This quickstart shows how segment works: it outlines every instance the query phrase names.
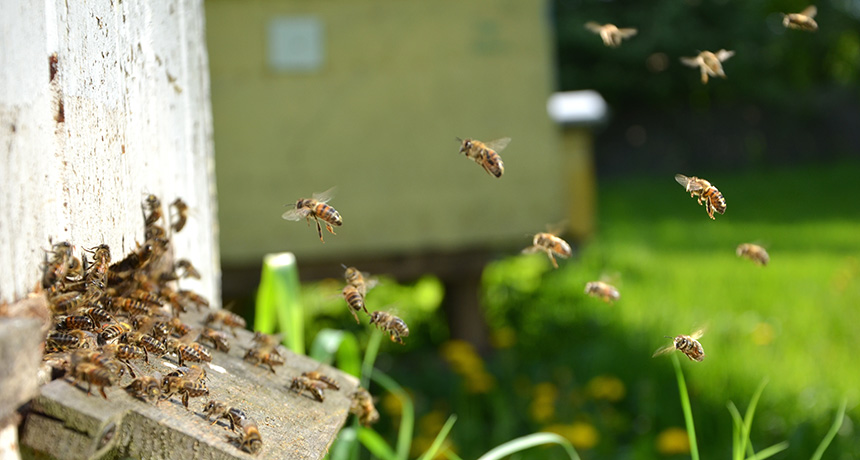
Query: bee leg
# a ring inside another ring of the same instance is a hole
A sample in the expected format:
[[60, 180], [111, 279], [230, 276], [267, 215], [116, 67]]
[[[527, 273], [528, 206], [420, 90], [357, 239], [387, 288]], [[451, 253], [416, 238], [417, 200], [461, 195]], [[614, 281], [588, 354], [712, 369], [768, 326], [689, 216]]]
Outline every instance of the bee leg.
[[269, 368], [269, 369], [273, 374], [276, 373], [276, 372], [272, 364], [267, 362], [268, 363], [266, 363]]
[[555, 269], [558, 269], [559, 267], [556, 260], [551, 252], [552, 251], [547, 250], [546, 252], [552, 264]]
[[319, 237], [321, 241], [322, 242], [324, 243], [323, 237], [322, 235], [321, 226], [318, 219], [315, 217], [316, 224], [318, 232]]
[[145, 360], [146, 363], [149, 363], [148, 356], [148, 352], [145, 347], [140, 347], [143, 348]]
[[337, 234], [333, 231], [333, 227], [328, 223], [325, 224], [327, 225], [325, 225], [328, 231], [332, 234]]
[[[105, 386], [101, 386], [100, 388], [99, 386], [99, 391], [103, 398], [107, 400], [108, 398], [105, 392], [104, 387]], [[88, 393], [89, 395], [89, 392]]]
[[359, 323], [360, 325], [360, 321], [357, 315], [353, 309], [351, 307], [350, 310], [351, 313], [354, 317], [358, 325]]
[[188, 404], [189, 402], [189, 394], [187, 391], [183, 393], [182, 402], [186, 409], [187, 410], [189, 410]]

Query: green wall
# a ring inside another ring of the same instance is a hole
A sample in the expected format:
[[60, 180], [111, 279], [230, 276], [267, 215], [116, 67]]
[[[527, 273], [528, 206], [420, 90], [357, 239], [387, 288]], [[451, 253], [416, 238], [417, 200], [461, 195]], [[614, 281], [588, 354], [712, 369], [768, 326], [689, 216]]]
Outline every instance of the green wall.
[[[546, 100], [553, 90], [553, 64], [546, 4], [536, 0], [435, 1], [245, 1], [211, 0], [206, 2], [207, 32], [211, 71], [222, 262], [228, 264], [257, 263], [266, 252], [292, 251], [301, 257], [338, 258], [345, 256], [529, 245], [529, 235], [567, 217], [568, 209], [559, 130], [546, 115]], [[318, 72], [278, 73], [267, 67], [267, 21], [276, 16], [316, 17], [322, 25], [324, 61]], [[330, 203], [340, 211], [345, 224], [321, 244], [313, 227], [283, 220], [284, 205], [337, 185], [338, 193]], [[486, 140], [507, 136], [514, 140], [502, 154], [507, 170], [501, 180], [487, 175], [480, 166], [458, 154], [457, 136]]]

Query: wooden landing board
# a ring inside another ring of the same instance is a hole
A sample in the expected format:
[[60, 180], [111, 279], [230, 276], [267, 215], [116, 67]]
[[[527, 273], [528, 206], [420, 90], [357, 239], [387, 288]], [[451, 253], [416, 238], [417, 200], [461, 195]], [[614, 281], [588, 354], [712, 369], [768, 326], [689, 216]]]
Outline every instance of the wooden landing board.
[[[208, 377], [209, 397], [191, 398], [187, 411], [178, 397], [162, 401], [156, 406], [131, 397], [119, 386], [106, 388], [108, 400], [103, 399], [94, 387], [92, 395], [86, 395], [86, 384], [74, 386], [67, 380], [55, 380], [41, 388], [40, 395], [34, 399], [21, 436], [22, 445], [57, 458], [110, 458], [125, 456], [141, 459], [171, 458], [194, 459], [219, 459], [254, 458], [228, 439], [234, 435], [225, 418], [212, 426], [202, 412], [210, 399], [215, 399], [242, 410], [257, 422], [264, 444], [257, 458], [300, 459], [319, 459], [323, 457], [348, 417], [350, 394], [357, 388], [357, 379], [306, 357], [282, 349], [286, 364], [276, 367], [274, 375], [268, 368], [251, 365], [242, 359], [254, 336], [249, 331], [237, 330], [238, 337], [232, 340], [230, 353], [213, 351], [212, 366], [204, 364]], [[305, 394], [299, 395], [288, 390], [291, 379], [303, 372], [317, 370], [335, 379], [341, 387], [339, 391], [325, 390], [325, 402], [320, 403]], [[157, 370], [166, 375], [176, 365], [171, 355], [139, 366], [147, 374]], [[203, 315], [189, 312], [181, 317], [186, 324], [198, 324]], [[120, 386], [126, 386], [132, 379], [124, 375]]]

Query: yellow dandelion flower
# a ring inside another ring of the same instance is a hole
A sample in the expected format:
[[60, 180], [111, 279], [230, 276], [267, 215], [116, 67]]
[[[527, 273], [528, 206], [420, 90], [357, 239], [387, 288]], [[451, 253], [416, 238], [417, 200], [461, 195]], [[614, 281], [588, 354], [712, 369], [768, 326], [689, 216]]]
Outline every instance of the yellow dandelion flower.
[[555, 414], [555, 405], [551, 402], [536, 400], [530, 405], [529, 411], [532, 419], [537, 422], [544, 423], [552, 419]]
[[763, 322], [759, 322], [754, 328], [752, 332], [752, 339], [753, 343], [757, 345], [762, 346], [770, 344], [773, 340], [775, 335], [773, 328], [769, 323]]
[[599, 440], [599, 434], [594, 426], [587, 422], [579, 421], [568, 425], [559, 424], [546, 427], [544, 430], [550, 432], [558, 434], [570, 441], [576, 449], [586, 450], [594, 447]]
[[504, 349], [512, 347], [516, 344], [517, 338], [515, 329], [510, 327], [504, 327], [494, 331], [491, 337], [491, 341], [493, 346], [498, 349]]
[[466, 341], [460, 340], [452, 340], [441, 346], [441, 353], [444, 359], [449, 362], [455, 372], [459, 374], [463, 374], [475, 368], [483, 369], [483, 362], [472, 345]]
[[613, 402], [621, 401], [626, 393], [626, 389], [624, 383], [619, 379], [615, 377], [606, 375], [601, 375], [591, 379], [586, 386], [586, 391], [591, 398], [598, 399], [604, 399]]
[[686, 430], [679, 427], [671, 427], [660, 432], [656, 440], [658, 452], [665, 455], [686, 454], [690, 452], [689, 438]]
[[468, 392], [478, 394], [488, 393], [495, 385], [495, 380], [493, 376], [482, 369], [478, 370], [480, 371], [465, 373], [466, 383], [466, 388]]

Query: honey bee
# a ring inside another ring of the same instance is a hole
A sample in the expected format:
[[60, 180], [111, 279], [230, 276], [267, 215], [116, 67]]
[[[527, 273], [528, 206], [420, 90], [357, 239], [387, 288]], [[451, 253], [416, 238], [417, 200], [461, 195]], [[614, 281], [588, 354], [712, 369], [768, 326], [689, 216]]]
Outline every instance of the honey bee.
[[310, 393], [312, 398], [319, 402], [324, 402], [324, 397], [323, 390], [328, 387], [326, 383], [303, 376], [295, 377], [291, 380], [290, 390], [300, 395], [306, 390]]
[[702, 51], [695, 57], [682, 57], [681, 62], [685, 65], [692, 67], [700, 67], [702, 84], [708, 84], [708, 76], [726, 78], [721, 62], [725, 61], [734, 55], [735, 51], [729, 51], [722, 49], [715, 53], [708, 51]]
[[302, 376], [312, 380], [318, 381], [323, 383], [329, 389], [339, 390], [340, 389], [336, 382], [331, 378], [317, 371], [310, 371], [306, 372], [302, 372]]
[[205, 370], [196, 366], [192, 366], [191, 368], [181, 367], [164, 377], [162, 381], [162, 395], [161, 400], [167, 399], [176, 394], [182, 394], [182, 402], [187, 410], [190, 397], [209, 396], [209, 391], [204, 379], [205, 377]]
[[[676, 349], [682, 352], [691, 360], [701, 362], [704, 358], [705, 354], [703, 348], [698, 339], [702, 337], [704, 333], [704, 329], [700, 329], [689, 335], [679, 335], [674, 338], [672, 344], [662, 347], [654, 352], [653, 357], [667, 353]], [[666, 338], [673, 338], [667, 335]]]
[[154, 194], [149, 194], [144, 201], [144, 205], [145, 227], [149, 227], [157, 222], [163, 216], [163, 212], [160, 200]]
[[358, 290], [362, 297], [366, 296], [367, 292], [378, 284], [378, 280], [369, 276], [369, 274], [360, 271], [354, 267], [347, 267], [342, 264], [341, 265], [345, 270], [344, 276], [347, 284], [354, 286]]
[[96, 300], [100, 298], [106, 287], [107, 283], [107, 274], [111, 258], [109, 245], [103, 244], [85, 251], [93, 253], [94, 264], [88, 268], [86, 275], [87, 293], [87, 297], [92, 300]]
[[145, 227], [145, 239], [149, 241], [167, 240], [167, 233], [164, 227], [154, 224]]
[[98, 340], [99, 344], [105, 344], [112, 341], [120, 336], [124, 333], [131, 331], [131, 327], [128, 323], [122, 322], [114, 323], [108, 324], [102, 327], [98, 334]]
[[179, 317], [173, 316], [167, 321], [167, 325], [170, 330], [178, 336], [182, 337], [187, 335], [194, 331], [192, 327], [182, 322]]
[[379, 419], [379, 414], [374, 405], [373, 398], [368, 391], [360, 387], [351, 395], [351, 401], [350, 412], [358, 417], [359, 423], [366, 427], [377, 422]]
[[678, 183], [685, 187], [685, 190], [691, 194], [691, 197], [696, 197], [699, 204], [705, 203], [706, 211], [711, 219], [714, 220], [714, 211], [724, 215], [726, 208], [726, 202], [719, 190], [713, 186], [706, 180], [695, 177], [688, 177], [680, 174], [676, 174], [675, 179]]
[[122, 260], [109, 266], [109, 279], [112, 271], [115, 277], [123, 278], [123, 274], [146, 267], [158, 252], [153, 240], [147, 240], [143, 246], [138, 245], [138, 248]]
[[241, 436], [235, 439], [241, 449], [251, 454], [257, 454], [262, 448], [262, 439], [256, 422], [249, 418], [245, 418], [241, 425], [242, 431]]
[[614, 286], [602, 281], [594, 281], [586, 283], [585, 293], [593, 297], [601, 298], [604, 302], [611, 303], [618, 300], [620, 297], [620, 293]]
[[229, 352], [230, 348], [230, 342], [227, 335], [223, 331], [219, 331], [209, 328], [204, 328], [198, 340], [204, 340], [209, 341], [216, 350], [225, 352]]
[[347, 303], [350, 308], [350, 312], [355, 318], [357, 323], [360, 324], [360, 321], [356, 312], [362, 310], [366, 313], [369, 313], [365, 306], [364, 299], [359, 290], [355, 286], [348, 284], [342, 289], [342, 294]]
[[204, 410], [207, 421], [212, 420], [212, 425], [218, 422], [221, 418], [225, 418], [229, 420], [231, 430], [235, 430], [237, 426], [241, 427], [247, 418], [246, 414], [242, 410], [231, 407], [215, 400], [210, 400]]
[[274, 365], [283, 365], [285, 361], [276, 348], [267, 348], [263, 349], [255, 348], [250, 348], [244, 356], [244, 359], [249, 362], [256, 365], [266, 365], [270, 369], [272, 373], [275, 373]]
[[46, 289], [57, 284], [65, 279], [73, 260], [72, 249], [72, 245], [68, 242], [61, 242], [52, 245], [52, 249], [48, 252], [52, 253], [53, 257], [48, 262], [46, 258], [44, 269], [42, 283], [42, 287]]
[[457, 139], [461, 144], [459, 153], [463, 153], [466, 157], [471, 159], [480, 165], [490, 174], [498, 178], [501, 177], [504, 171], [504, 164], [499, 154], [510, 142], [512, 138], [506, 137], [485, 143], [474, 139]]
[[165, 301], [164, 299], [153, 291], [142, 289], [136, 289], [128, 294], [129, 297], [140, 301], [160, 306], [164, 305]]
[[96, 336], [92, 332], [80, 330], [72, 330], [68, 331], [55, 331], [50, 333], [46, 340], [46, 352], [51, 353], [65, 351], [73, 349], [86, 348], [95, 348], [97, 344]]
[[154, 313], [156, 307], [155, 307], [144, 301], [137, 299], [125, 297], [110, 297], [107, 302], [107, 306], [112, 309], [125, 311], [128, 314], [134, 316], [148, 316]]
[[182, 270], [182, 276], [187, 278], [189, 277], [197, 279], [201, 279], [201, 276], [199, 272], [192, 264], [189, 260], [185, 259], [179, 259], [175, 264], [175, 270]]
[[212, 358], [211, 354], [202, 345], [192, 340], [199, 334], [193, 331], [178, 339], [172, 337], [168, 337], [165, 342], [165, 346], [168, 352], [174, 353], [177, 357], [178, 366], [183, 366], [185, 361], [200, 362], [211, 362]]
[[592, 21], [585, 23], [585, 27], [592, 32], [599, 34], [605, 45], [611, 47], [618, 47], [623, 39], [629, 38], [637, 34], [637, 29], [633, 28], [619, 28], [612, 24], [601, 25], [595, 22]]
[[157, 370], [153, 375], [141, 375], [133, 380], [131, 383], [124, 388], [131, 396], [142, 400], [149, 403], [156, 402], [159, 400], [162, 394], [161, 389], [163, 377]]
[[83, 313], [92, 319], [97, 328], [107, 323], [116, 322], [112, 315], [105, 310], [101, 308], [97, 307], [90, 307], [92, 308], [85, 309]]
[[769, 256], [766, 250], [762, 247], [758, 245], [750, 243], [739, 244], [736, 250], [737, 256], [746, 258], [761, 266], [766, 266], [769, 261]]
[[88, 384], [87, 395], [91, 395], [91, 390], [93, 385], [97, 386], [104, 399], [108, 399], [106, 394], [104, 388], [108, 386], [113, 386], [116, 382], [116, 377], [109, 369], [90, 362], [82, 362], [73, 367], [73, 385], [80, 381], [82, 381]]
[[256, 331], [252, 340], [256, 344], [258, 348], [273, 348], [282, 342], [282, 338], [280, 334], [272, 335], [263, 333], [259, 331]]
[[554, 255], [564, 258], [570, 257], [572, 253], [570, 246], [565, 240], [551, 233], [542, 232], [534, 235], [533, 240], [533, 245], [523, 250], [522, 253], [533, 253], [541, 251], [546, 253], [555, 268], [559, 268]]
[[137, 331], [130, 331], [121, 335], [119, 339], [120, 342], [138, 346], [144, 350], [144, 360], [148, 363], [148, 354], [152, 354], [159, 357], [164, 355], [168, 352], [163, 342], [149, 335], [141, 333]]
[[235, 328], [246, 328], [246, 321], [241, 316], [226, 310], [217, 310], [209, 314], [206, 318], [204, 322], [206, 325], [211, 327], [214, 324], [219, 323], [230, 328], [234, 338], [236, 335]]
[[814, 5], [810, 5], [799, 13], [785, 14], [783, 20], [783, 25], [788, 28], [813, 32], [818, 30], [818, 26], [815, 20], [813, 19], [817, 13], [817, 9]]
[[136, 378], [135, 368], [129, 361], [133, 359], [145, 359], [148, 353], [142, 348], [134, 345], [113, 343], [113, 344], [104, 345], [101, 350], [104, 355], [114, 358], [125, 364], [132, 378]]
[[172, 209], [175, 209], [177, 217], [175, 221], [171, 223], [171, 227], [174, 232], [180, 232], [184, 227], [186, 223], [188, 218], [189, 208], [187, 204], [180, 198], [176, 198], [176, 200], [170, 205]]
[[327, 230], [334, 235], [333, 226], [342, 226], [342, 219], [339, 213], [331, 206], [326, 204], [333, 196], [335, 192], [335, 187], [320, 193], [314, 193], [310, 199], [300, 199], [294, 204], [295, 208], [286, 211], [281, 218], [292, 221], [298, 221], [302, 218], [307, 219], [308, 225], [311, 217], [315, 219], [320, 240], [324, 243], [320, 221], [323, 221]]
[[409, 335], [409, 331], [408, 327], [404, 321], [398, 317], [382, 311], [376, 311], [371, 314], [370, 324], [375, 324], [377, 328], [381, 329], [389, 333], [391, 341], [400, 343], [402, 346], [404, 343], [401, 337], [406, 337]]
[[93, 321], [90, 317], [83, 315], [73, 315], [63, 318], [59, 323], [57, 328], [69, 330], [77, 329], [91, 331], [95, 329], [95, 325]]
[[84, 299], [80, 292], [67, 292], [55, 295], [49, 299], [51, 310], [56, 314], [65, 314], [77, 310], [83, 301]]
[[[199, 311], [204, 307], [209, 307], [209, 303], [207, 299], [196, 293], [190, 290], [181, 289], [176, 293], [187, 302], [194, 304]], [[245, 320], [242, 320], [243, 325]], [[240, 327], [244, 327], [244, 325]]]

